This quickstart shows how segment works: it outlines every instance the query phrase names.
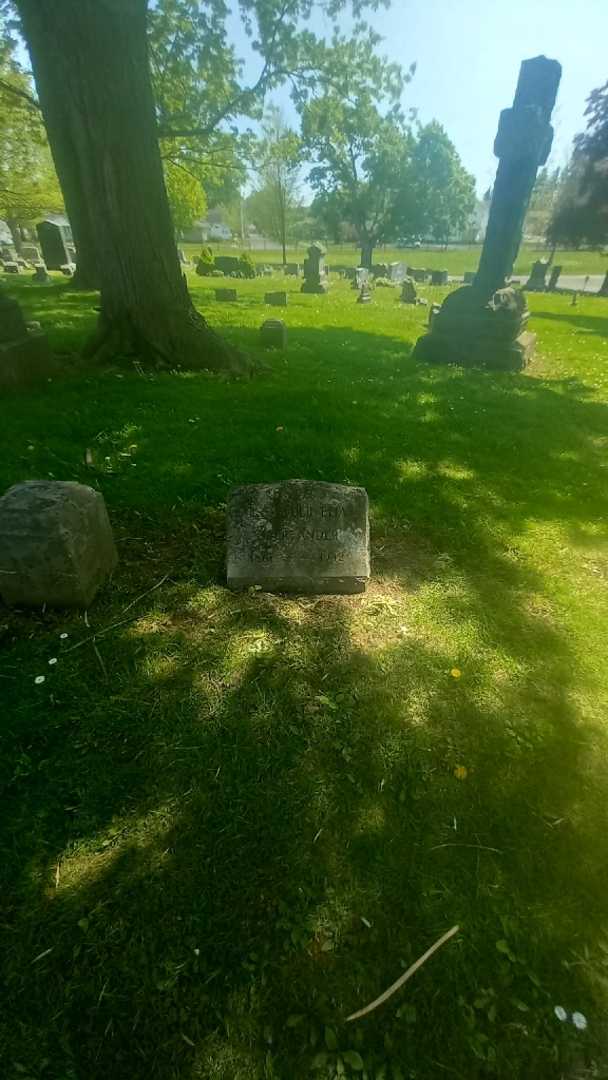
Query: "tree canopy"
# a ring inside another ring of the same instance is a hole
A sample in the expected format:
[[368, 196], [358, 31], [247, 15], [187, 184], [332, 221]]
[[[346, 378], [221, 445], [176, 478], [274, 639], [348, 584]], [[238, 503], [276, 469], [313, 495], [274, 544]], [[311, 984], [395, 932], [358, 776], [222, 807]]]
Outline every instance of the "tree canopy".
[[45, 211], [57, 211], [63, 209], [63, 201], [53, 164], [40, 112], [34, 100], [31, 78], [20, 67], [14, 58], [11, 43], [5, 40], [0, 46], [0, 143], [2, 150], [0, 157], [0, 217], [20, 225], [33, 219]]
[[270, 106], [265, 115], [261, 138], [257, 143], [254, 154], [254, 162], [258, 179], [257, 187], [248, 200], [248, 216], [257, 229], [280, 242], [283, 250], [283, 261], [286, 262], [286, 247], [299, 203], [299, 175], [302, 149], [300, 140], [296, 133], [287, 126], [279, 108]]
[[588, 118], [586, 131], [576, 136], [573, 154], [563, 178], [563, 182], [549, 226], [548, 237], [554, 243], [578, 245], [585, 242], [597, 246], [608, 243], [608, 83], [592, 91], [589, 97], [585, 114]]

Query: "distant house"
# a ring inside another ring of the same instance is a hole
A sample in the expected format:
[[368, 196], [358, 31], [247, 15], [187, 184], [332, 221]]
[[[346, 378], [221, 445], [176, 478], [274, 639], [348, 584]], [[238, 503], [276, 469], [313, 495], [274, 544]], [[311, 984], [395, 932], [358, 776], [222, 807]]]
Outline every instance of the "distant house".
[[209, 210], [206, 218], [194, 222], [190, 228], [181, 230], [181, 239], [187, 242], [196, 243], [205, 243], [213, 240], [226, 242], [232, 239], [231, 229], [222, 221], [222, 208], [214, 208]]

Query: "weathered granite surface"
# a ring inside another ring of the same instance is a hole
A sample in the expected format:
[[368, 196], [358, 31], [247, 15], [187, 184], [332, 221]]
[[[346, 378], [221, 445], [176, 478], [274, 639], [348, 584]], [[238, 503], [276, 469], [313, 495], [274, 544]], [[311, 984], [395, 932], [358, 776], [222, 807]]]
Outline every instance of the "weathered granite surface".
[[116, 565], [117, 554], [103, 496], [92, 488], [77, 483], [56, 481], [29, 481], [12, 486], [0, 500], [0, 593], [7, 604], [36, 606], [45, 604], [57, 607], [88, 607], [99, 589]]

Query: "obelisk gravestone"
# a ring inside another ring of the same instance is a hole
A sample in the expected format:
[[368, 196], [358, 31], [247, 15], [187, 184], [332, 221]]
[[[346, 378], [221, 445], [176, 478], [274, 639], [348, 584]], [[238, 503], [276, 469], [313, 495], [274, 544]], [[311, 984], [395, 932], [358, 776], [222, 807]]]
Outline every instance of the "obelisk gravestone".
[[478, 270], [472, 285], [463, 287], [450, 294], [433, 320], [431, 332], [418, 339], [414, 355], [430, 362], [457, 363], [468, 366], [518, 370], [524, 367], [534, 348], [535, 336], [525, 330], [529, 315], [522, 291], [507, 286], [521, 242], [524, 221], [538, 168], [546, 163], [552, 143], [553, 131], [550, 120], [561, 76], [561, 65], [556, 61], [540, 56], [522, 63], [512, 108], [501, 111], [494, 151], [499, 160], [485, 240]]

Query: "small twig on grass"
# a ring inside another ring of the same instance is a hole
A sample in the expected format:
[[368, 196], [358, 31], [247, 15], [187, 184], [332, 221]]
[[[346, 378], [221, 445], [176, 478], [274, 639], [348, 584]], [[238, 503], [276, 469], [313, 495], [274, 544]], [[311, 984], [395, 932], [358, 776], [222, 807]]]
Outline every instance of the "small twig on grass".
[[459, 931], [460, 927], [456, 925], [442, 936], [397, 979], [386, 991], [364, 1008], [352, 1014], [346, 1018], [346, 1023], [361, 1018], [374, 1010], [387, 1000], [410, 979], [417, 970], [440, 948]]
[[[64, 656], [70, 652], [98, 639], [112, 630], [131, 621], [135, 616], [133, 615], [117, 621], [97, 631], [88, 637], [61, 651]], [[150, 589], [143, 593], [128, 604], [123, 610], [124, 613], [131, 608], [135, 603], [153, 591], [159, 588], [168, 578], [170, 574], [167, 574], [157, 583]]]
[[429, 851], [434, 851], [445, 848], [466, 848], [478, 850], [482, 850], [500, 854], [503, 854], [502, 850], [492, 847], [480, 844], [460, 843], [443, 843], [430, 848]]
[[53, 947], [48, 948], [39, 954], [31, 961], [31, 966], [37, 963], [52, 952], [55, 946], [51, 946]]
[[149, 589], [135, 598], [123, 609], [123, 613], [127, 611], [132, 607], [140, 600], [154, 591], [164, 584], [164, 583], [170, 575], [167, 573], [162, 579]]
[[107, 682], [108, 676], [107, 669], [100, 652], [93, 638], [92, 643], [93, 649], [96, 655], [97, 659], [99, 663], [105, 679]]

